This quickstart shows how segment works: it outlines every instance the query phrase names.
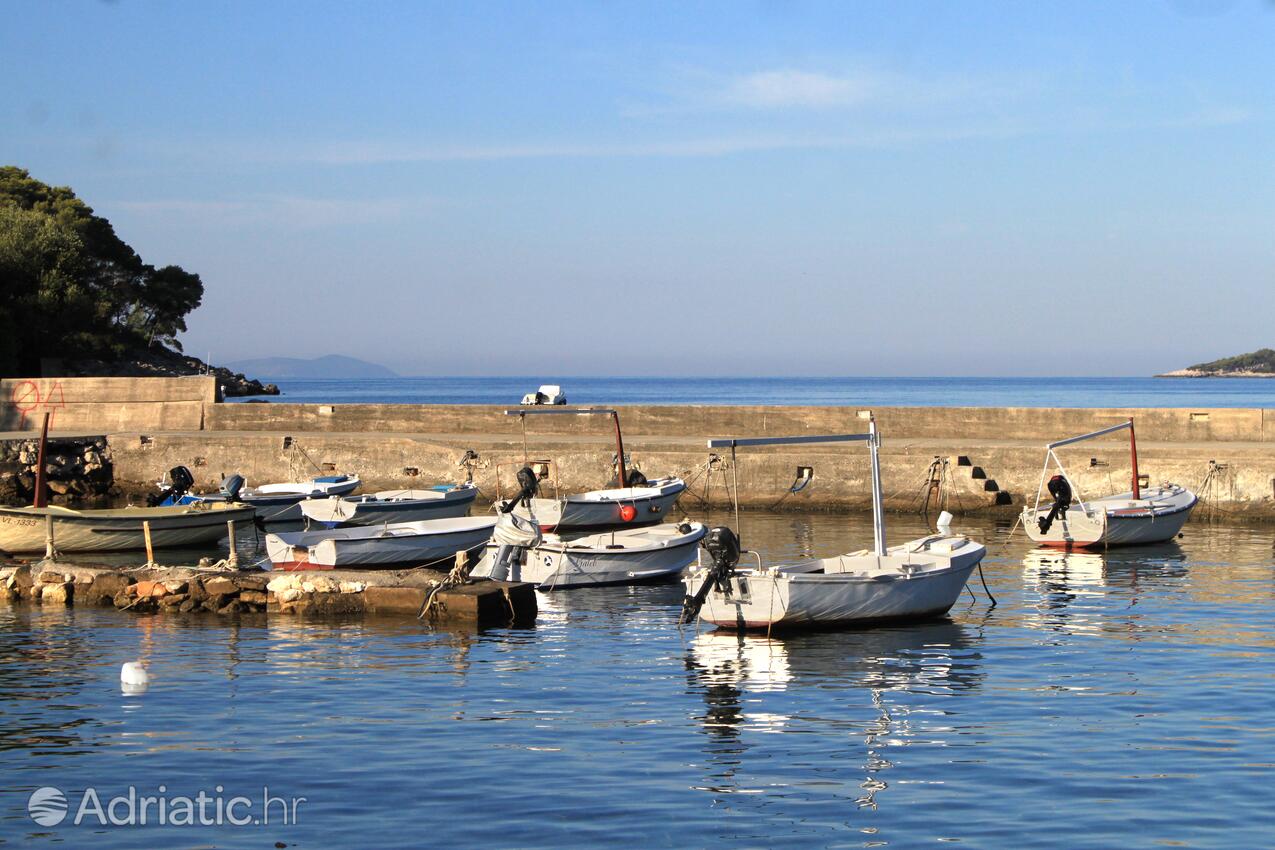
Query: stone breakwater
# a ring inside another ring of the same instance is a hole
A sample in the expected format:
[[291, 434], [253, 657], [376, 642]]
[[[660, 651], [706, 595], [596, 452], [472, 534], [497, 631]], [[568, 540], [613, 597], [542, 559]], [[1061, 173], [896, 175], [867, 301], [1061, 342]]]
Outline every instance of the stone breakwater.
[[[138, 614], [291, 615], [375, 615], [416, 618], [444, 573], [426, 569], [382, 571], [339, 571], [272, 573], [234, 571], [212, 572], [180, 567], [125, 568], [93, 566], [46, 560], [32, 563], [13, 563], [0, 568], [0, 597], [10, 602], [64, 606], [109, 606]], [[431, 621], [488, 625], [529, 624], [535, 621], [536, 596], [531, 584], [483, 581], [442, 589], [426, 618]]]
[[[50, 439], [46, 449], [45, 471], [50, 504], [80, 504], [96, 501], [111, 495], [114, 482], [114, 467], [107, 436]], [[38, 439], [0, 440], [0, 504], [17, 505], [31, 503], [34, 495], [39, 450]]]

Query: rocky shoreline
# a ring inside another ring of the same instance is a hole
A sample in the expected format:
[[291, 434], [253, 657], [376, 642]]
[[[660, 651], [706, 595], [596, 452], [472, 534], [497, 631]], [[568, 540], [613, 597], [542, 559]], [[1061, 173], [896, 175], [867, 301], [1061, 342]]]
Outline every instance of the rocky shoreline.
[[1190, 369], [1182, 369], [1166, 373], [1158, 374], [1152, 377], [1163, 378], [1183, 377], [1190, 378], [1275, 378], [1275, 373], [1271, 372], [1243, 371], [1210, 371]]
[[226, 398], [280, 394], [279, 388], [274, 383], [264, 383], [223, 367], [211, 367], [198, 358], [187, 355], [159, 346], [148, 349], [132, 351], [115, 361], [85, 360], [50, 362], [45, 370], [45, 377], [181, 377], [199, 375], [214, 375]]
[[[50, 439], [46, 449], [45, 470], [50, 504], [61, 505], [90, 503], [100, 501], [114, 494], [114, 474], [112, 458], [105, 436]], [[29, 439], [0, 441], [0, 505], [31, 505], [34, 496], [39, 447], [39, 439]]]

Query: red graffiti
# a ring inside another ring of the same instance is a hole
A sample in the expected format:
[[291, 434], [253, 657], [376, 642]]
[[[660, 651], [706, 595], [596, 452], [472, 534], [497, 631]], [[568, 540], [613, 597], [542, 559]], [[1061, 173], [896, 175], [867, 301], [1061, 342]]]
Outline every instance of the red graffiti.
[[53, 382], [46, 393], [42, 393], [39, 384], [30, 380], [23, 380], [15, 386], [11, 394], [11, 402], [20, 415], [19, 430], [25, 429], [28, 414], [42, 407], [50, 414], [50, 427], [52, 427], [57, 410], [66, 406], [63, 389], [60, 381]]

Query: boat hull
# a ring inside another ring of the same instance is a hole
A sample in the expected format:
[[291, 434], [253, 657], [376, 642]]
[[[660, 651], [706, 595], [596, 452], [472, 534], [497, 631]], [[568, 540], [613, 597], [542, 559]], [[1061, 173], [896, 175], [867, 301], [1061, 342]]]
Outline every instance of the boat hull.
[[467, 516], [477, 495], [477, 488], [466, 486], [449, 491], [437, 498], [421, 499], [362, 499], [358, 498], [338, 499], [312, 499], [301, 502], [298, 507], [304, 518], [328, 528], [405, 523], [444, 518], [457, 518]]
[[1089, 502], [1087, 512], [1078, 504], [1074, 504], [1043, 533], [1039, 530], [1038, 519], [1048, 514], [1048, 509], [1025, 509], [1022, 516], [1023, 525], [1029, 538], [1039, 545], [1062, 549], [1079, 548], [1104, 548], [1162, 543], [1173, 539], [1180, 533], [1197, 501], [1195, 494], [1181, 488], [1160, 489], [1150, 498], [1134, 501], [1129, 493]]
[[[298, 489], [285, 492], [269, 492], [273, 488], [295, 487], [300, 488], [305, 485], [274, 484], [266, 485], [259, 489], [248, 489], [241, 492], [239, 501], [254, 508], [259, 521], [265, 524], [299, 522], [303, 519], [301, 504], [303, 500], [346, 496], [359, 487], [362, 481], [357, 477], [350, 477], [337, 482], [307, 481], [310, 489]], [[225, 501], [224, 494], [197, 495], [189, 494], [183, 498], [183, 503], [203, 502], [216, 503]]]
[[[634, 541], [616, 543], [617, 548], [609, 548], [605, 545], [580, 545], [569, 541], [547, 540], [525, 552], [524, 558], [511, 569], [507, 580], [533, 582], [540, 590], [548, 590], [646, 583], [668, 580], [679, 575], [696, 560], [696, 546], [708, 530], [696, 523], [689, 532], [671, 535], [662, 544], [641, 545]], [[489, 577], [499, 546], [494, 542], [489, 544], [482, 560], [472, 573], [476, 577]], [[642, 536], [642, 530], [635, 529], [608, 535], [591, 535], [591, 538], [604, 538], [625, 541], [626, 535]], [[590, 542], [605, 543], [601, 539]]]
[[[658, 486], [617, 489], [570, 496], [563, 500], [533, 498], [530, 510], [520, 504], [515, 510], [515, 515], [522, 519], [535, 519], [542, 531], [565, 532], [646, 526], [663, 522], [685, 489], [685, 484], [679, 479], [672, 479]], [[627, 521], [624, 517], [625, 507], [632, 508], [633, 516]]]
[[[872, 555], [847, 556], [842, 560], [859, 561], [876, 569], [867, 574], [798, 572], [742, 570], [728, 581], [728, 593], [716, 587], [707, 596], [699, 617], [720, 628], [738, 630], [867, 627], [884, 623], [928, 620], [944, 615], [954, 603], [987, 550], [980, 544], [968, 543], [966, 551], [947, 558], [915, 558], [899, 555], [896, 548], [880, 560]], [[686, 579], [687, 593], [694, 594], [702, 584], [703, 577], [698, 571]], [[922, 567], [909, 573], [897, 568], [905, 563], [918, 564]]]
[[46, 547], [46, 515], [52, 517], [55, 549], [60, 552], [103, 552], [142, 550], [146, 548], [144, 522], [149, 522], [152, 547], [156, 549], [191, 547], [215, 543], [228, 535], [228, 522], [249, 523], [254, 517], [254, 508], [241, 504], [223, 504], [202, 508], [176, 506], [163, 508], [134, 508], [76, 511], [64, 509], [0, 508], [0, 550], [16, 553], [43, 552]]
[[353, 527], [316, 531], [266, 535], [266, 546], [275, 570], [316, 570], [346, 568], [389, 568], [409, 566], [427, 566], [450, 560], [459, 552], [468, 552], [477, 557], [490, 538], [495, 522], [493, 518], [444, 519], [379, 527]]

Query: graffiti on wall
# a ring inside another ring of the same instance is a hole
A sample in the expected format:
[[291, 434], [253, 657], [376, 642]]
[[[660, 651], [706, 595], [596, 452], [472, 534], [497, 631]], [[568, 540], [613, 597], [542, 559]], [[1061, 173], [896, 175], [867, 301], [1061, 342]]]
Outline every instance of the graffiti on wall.
[[39, 382], [32, 380], [24, 380], [15, 384], [11, 393], [10, 402], [19, 414], [19, 430], [25, 429], [28, 418], [34, 419], [45, 411], [49, 413], [50, 428], [54, 426], [57, 411], [66, 406], [64, 394], [61, 381]]

